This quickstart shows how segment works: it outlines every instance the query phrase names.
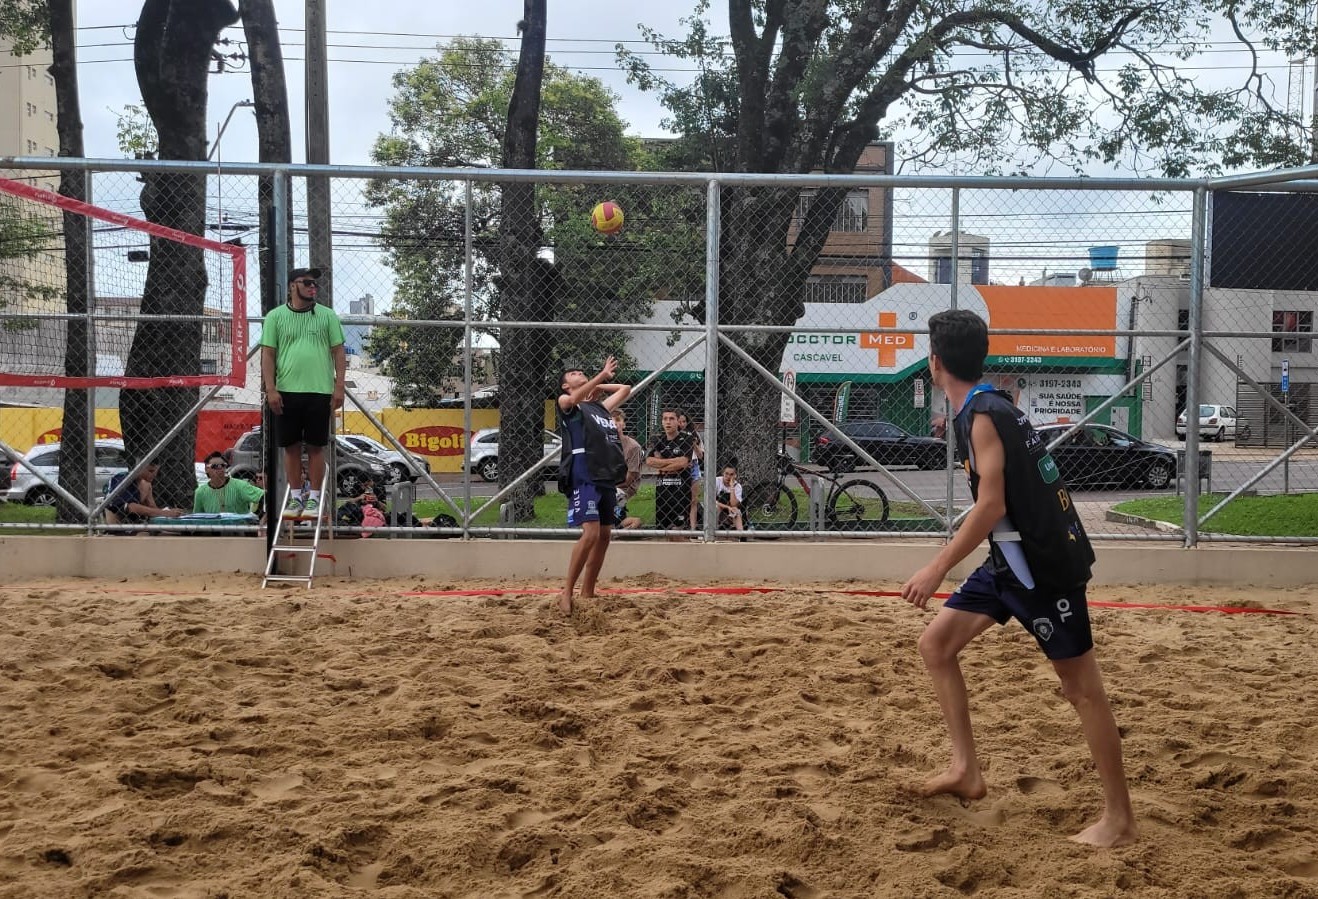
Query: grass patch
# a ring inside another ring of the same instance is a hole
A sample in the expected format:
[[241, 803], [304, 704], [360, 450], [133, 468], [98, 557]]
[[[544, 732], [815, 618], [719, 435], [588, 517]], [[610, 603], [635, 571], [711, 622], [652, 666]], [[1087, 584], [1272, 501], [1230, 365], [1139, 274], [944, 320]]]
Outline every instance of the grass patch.
[[[566, 526], [566, 497], [554, 491], [535, 499], [535, 517], [531, 520], [517, 523], [517, 527], [540, 528], [562, 528]], [[926, 524], [940, 530], [942, 526], [932, 522], [926, 509], [918, 503], [907, 500], [895, 500], [889, 492], [890, 520], [909, 520], [921, 530]], [[653, 527], [655, 520], [655, 488], [645, 484], [627, 504], [627, 515], [640, 518], [646, 527]], [[453, 514], [451, 507], [444, 500], [420, 500], [414, 504], [413, 513], [420, 519], [430, 519], [439, 514]], [[797, 527], [805, 527], [809, 517], [809, 499], [805, 493], [798, 489], [792, 491], [798, 505]], [[472, 524], [477, 527], [498, 526], [498, 510], [496, 504], [479, 515]], [[489, 499], [485, 497], [472, 497], [472, 508], [478, 508]], [[458, 490], [451, 495], [461, 508], [463, 502]], [[941, 510], [941, 504], [933, 503], [934, 508]]]
[[[568, 498], [559, 493], [547, 493], [542, 497], [535, 497], [535, 517], [528, 521], [517, 522], [517, 527], [568, 527]], [[652, 522], [655, 518], [655, 494], [653, 486], [643, 486], [627, 505], [627, 515], [639, 515], [642, 522]], [[421, 500], [413, 506], [413, 514], [420, 518], [433, 518], [437, 515], [453, 515], [452, 507], [442, 500]], [[498, 523], [498, 504], [494, 504], [477, 516], [471, 524], [475, 527], [496, 527]], [[479, 509], [490, 497], [472, 497], [472, 509]], [[457, 505], [463, 506], [463, 499], [454, 490], [453, 499]]]
[[[22, 503], [10, 502], [0, 502], [0, 524], [7, 525], [0, 529], [0, 536], [9, 536], [43, 534], [74, 533], [69, 531], [59, 532], [41, 529], [39, 525], [52, 525], [56, 522], [54, 506], [30, 506]], [[30, 528], [11, 527], [16, 524], [26, 524], [35, 526]]]
[[[1264, 496], [1240, 496], [1200, 527], [1203, 532], [1248, 536], [1286, 536], [1307, 537], [1318, 536], [1318, 492]], [[1113, 506], [1114, 511], [1183, 526], [1183, 497], [1162, 497], [1127, 501]], [[1225, 494], [1201, 495], [1199, 502], [1200, 514], [1209, 510], [1224, 498]]]

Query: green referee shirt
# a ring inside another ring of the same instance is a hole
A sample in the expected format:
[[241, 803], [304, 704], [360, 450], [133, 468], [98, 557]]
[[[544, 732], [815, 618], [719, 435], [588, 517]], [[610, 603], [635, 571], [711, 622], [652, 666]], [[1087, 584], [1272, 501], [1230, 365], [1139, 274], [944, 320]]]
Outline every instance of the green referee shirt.
[[335, 373], [331, 350], [345, 342], [343, 329], [339, 318], [329, 307], [317, 304], [304, 311], [295, 311], [288, 302], [266, 314], [261, 335], [261, 346], [276, 349], [276, 388], [279, 392], [329, 394], [334, 393]]
[[246, 514], [251, 512], [253, 504], [262, 499], [264, 491], [248, 481], [229, 477], [223, 486], [217, 489], [211, 486], [209, 482], [200, 484], [195, 490], [193, 513], [231, 513]]

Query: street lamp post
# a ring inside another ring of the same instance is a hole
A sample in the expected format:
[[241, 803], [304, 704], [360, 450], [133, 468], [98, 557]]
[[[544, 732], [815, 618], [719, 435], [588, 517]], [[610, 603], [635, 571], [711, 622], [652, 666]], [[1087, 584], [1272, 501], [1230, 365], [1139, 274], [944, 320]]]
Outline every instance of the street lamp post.
[[[222, 123], [218, 126], [216, 138], [209, 151], [207, 157], [208, 162], [213, 155], [217, 164], [217, 175], [221, 164], [219, 149], [223, 135], [233, 115], [238, 108], [253, 108], [255, 104], [251, 99], [237, 101], [230, 109]], [[216, 183], [217, 191], [217, 224], [222, 234], [224, 222], [222, 200], [223, 178], [218, 176]]]

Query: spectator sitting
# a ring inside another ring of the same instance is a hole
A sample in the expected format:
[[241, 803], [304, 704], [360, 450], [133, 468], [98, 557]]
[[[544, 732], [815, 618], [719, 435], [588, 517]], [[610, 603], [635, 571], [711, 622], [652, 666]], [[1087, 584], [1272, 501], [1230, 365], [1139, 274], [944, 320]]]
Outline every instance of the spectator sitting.
[[197, 513], [232, 513], [247, 514], [252, 512], [253, 504], [263, 500], [264, 490], [246, 480], [231, 478], [228, 474], [228, 464], [222, 453], [217, 451], [209, 454], [204, 461], [208, 480], [196, 487], [192, 512]]
[[718, 528], [725, 529], [745, 530], [745, 523], [742, 511], [743, 499], [743, 486], [737, 479], [737, 470], [735, 465], [725, 465], [716, 487], [716, 501], [719, 512]]
[[107, 487], [107, 492], [112, 498], [106, 508], [106, 519], [108, 524], [141, 524], [153, 517], [164, 517], [177, 518], [184, 514], [183, 510], [157, 506], [153, 493], [153, 483], [159, 471], [159, 464], [154, 459], [145, 465], [134, 482], [115, 492], [126, 479], [129, 472], [122, 472], [112, 477]]

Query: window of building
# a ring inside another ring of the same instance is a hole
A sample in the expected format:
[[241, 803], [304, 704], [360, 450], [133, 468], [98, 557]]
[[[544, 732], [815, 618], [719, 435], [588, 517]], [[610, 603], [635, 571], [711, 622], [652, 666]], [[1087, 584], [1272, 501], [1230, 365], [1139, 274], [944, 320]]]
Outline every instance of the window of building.
[[26, 142], [27, 153], [34, 154], [38, 150], [38, 144], [34, 141], [29, 138]]
[[[848, 192], [835, 216], [831, 231], [856, 233], [867, 231], [868, 221], [869, 193], [865, 188]], [[807, 191], [802, 193], [798, 201], [797, 217], [799, 222], [803, 221], [815, 197], [815, 191]]]
[[[1313, 311], [1274, 311], [1272, 315], [1272, 333], [1292, 335], [1311, 335], [1313, 331]], [[1289, 336], [1272, 339], [1272, 352], [1292, 352], [1307, 353], [1312, 352], [1312, 336]]]
[[53, 123], [55, 120], [55, 116], [54, 112], [50, 111], [46, 111], [46, 115], [48, 119], [48, 121]]
[[57, 151], [53, 148], [48, 146], [44, 148], [47, 156], [53, 156], [57, 155]]
[[867, 299], [867, 278], [862, 275], [815, 275], [807, 280], [805, 288], [805, 303], [846, 303], [855, 304], [864, 303]]
[[201, 373], [207, 375], [216, 374], [218, 370], [218, 364], [216, 359], [200, 359]]
[[37, 108], [34, 103], [28, 102], [25, 104], [28, 117], [36, 114]]
[[985, 249], [973, 246], [970, 250], [971, 278], [971, 284], [984, 285], [989, 284], [989, 256]]
[[1189, 309], [1179, 309], [1177, 319], [1177, 331], [1187, 332], [1189, 329]]
[[45, 74], [45, 79], [48, 85], [54, 86], [55, 82], [53, 76], [48, 73]]
[[27, 66], [27, 74], [29, 79], [32, 79], [36, 77], [36, 69], [31, 66]]

